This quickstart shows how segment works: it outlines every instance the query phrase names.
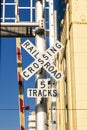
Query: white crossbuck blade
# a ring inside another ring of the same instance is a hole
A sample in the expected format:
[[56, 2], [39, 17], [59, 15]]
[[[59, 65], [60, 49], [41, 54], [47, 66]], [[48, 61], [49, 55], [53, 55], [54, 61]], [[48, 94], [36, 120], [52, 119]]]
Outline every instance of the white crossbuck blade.
[[28, 67], [23, 70], [22, 74], [21, 74], [24, 79], [27, 80], [31, 77], [38, 71], [43, 67], [56, 81], [60, 80], [63, 76], [63, 74], [57, 69], [53, 63], [52, 64], [50, 60], [53, 58], [51, 57], [53, 57], [63, 48], [65, 47], [60, 43], [62, 42], [56, 41], [56, 43], [45, 51], [44, 54], [41, 54], [37, 48], [28, 40], [26, 40], [22, 45], [22, 46], [35, 60], [35, 61], [31, 63]]

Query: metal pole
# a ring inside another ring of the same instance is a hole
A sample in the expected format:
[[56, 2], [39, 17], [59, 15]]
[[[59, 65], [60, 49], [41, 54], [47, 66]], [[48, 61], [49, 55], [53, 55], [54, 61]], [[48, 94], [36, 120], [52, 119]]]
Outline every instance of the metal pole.
[[[36, 42], [36, 46], [41, 53], [44, 53], [46, 49], [46, 43], [45, 28], [45, 10], [44, 6], [45, 4], [45, 0], [36, 0], [36, 22], [39, 23], [40, 27], [38, 28], [37, 26], [36, 32], [36, 36], [35, 38]], [[47, 107], [46, 103], [47, 105], [46, 99], [38, 98], [37, 96], [36, 103], [36, 130], [47, 130], [47, 124], [46, 126], [47, 120]], [[36, 87], [39, 88], [38, 84], [37, 83], [38, 79], [46, 78], [46, 73], [44, 69], [42, 68], [36, 75]]]
[[5, 0], [3, 0], [3, 20], [1, 21], [5, 22]]
[[30, 2], [30, 22], [34, 21], [33, 20], [32, 18], [33, 12], [32, 8], [33, 6], [32, 0]]
[[[21, 75], [22, 71], [22, 61], [21, 46], [21, 39], [20, 38], [16, 38], [16, 48], [17, 62], [17, 67], [18, 79], [18, 83], [19, 97], [18, 96], [19, 104], [19, 110], [20, 124], [20, 130], [25, 130], [25, 122], [24, 107], [24, 97], [23, 93], [24, 95], [23, 84], [23, 80]], [[15, 0], [16, 6], [15, 4], [16, 8], [15, 6], [17, 12], [15, 12], [16, 21], [14, 22], [19, 22], [20, 21], [19, 16], [18, 4], [18, 0]]]
[[[53, 35], [56, 33], [55, 26], [56, 28], [56, 24], [53, 24], [57, 21], [54, 21], [54, 11], [53, 6], [54, 6], [53, 2], [55, 1], [51, 0], [49, 2], [49, 8], [50, 6], [49, 11], [49, 21], [50, 35], [49, 34], [50, 40], [50, 46], [54, 44], [57, 38], [56, 35]], [[52, 130], [56, 130], [56, 97], [52, 97], [51, 102], [51, 111], [52, 125]], [[51, 84], [52, 88], [56, 88], [56, 83], [54, 79], [52, 77], [51, 82]], [[54, 56], [51, 60], [54, 65], [55, 63], [55, 58]], [[56, 19], [56, 16], [55, 17]]]

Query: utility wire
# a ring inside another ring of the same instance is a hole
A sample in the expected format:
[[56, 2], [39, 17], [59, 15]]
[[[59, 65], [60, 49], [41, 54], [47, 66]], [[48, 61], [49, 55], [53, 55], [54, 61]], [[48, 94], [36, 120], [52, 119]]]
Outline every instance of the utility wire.
[[[17, 108], [0, 108], [0, 110], [20, 110]], [[69, 110], [87, 110], [87, 108], [85, 109], [66, 109]], [[57, 110], [67, 110], [65, 109], [54, 109]], [[36, 110], [34, 109], [28, 109], [31, 110]], [[51, 110], [53, 109], [48, 109]]]
[[0, 110], [20, 110], [17, 108], [0, 108]]
[[[0, 111], [11, 110], [20, 110], [17, 108], [0, 108]], [[34, 109], [28, 109], [31, 110], [36, 110]]]

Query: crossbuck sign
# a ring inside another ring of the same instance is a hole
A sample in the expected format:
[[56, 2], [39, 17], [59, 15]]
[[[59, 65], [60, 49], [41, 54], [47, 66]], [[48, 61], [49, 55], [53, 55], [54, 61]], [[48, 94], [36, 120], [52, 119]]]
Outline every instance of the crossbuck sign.
[[31, 63], [28, 67], [24, 69], [22, 73], [22, 77], [26, 80], [27, 80], [32, 76], [43, 67], [56, 81], [60, 80], [63, 76], [63, 74], [57, 69], [53, 63], [51, 63], [52, 56], [53, 58], [64, 46], [60, 43], [62, 42], [56, 41], [56, 43], [45, 51], [44, 54], [41, 54], [37, 48], [28, 40], [26, 40], [22, 45], [22, 46], [35, 60], [35, 61]]

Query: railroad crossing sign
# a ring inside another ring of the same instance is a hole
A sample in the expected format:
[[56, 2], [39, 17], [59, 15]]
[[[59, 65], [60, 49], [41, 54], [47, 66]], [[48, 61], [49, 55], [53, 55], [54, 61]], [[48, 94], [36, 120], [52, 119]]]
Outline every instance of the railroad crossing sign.
[[61, 44], [62, 43], [57, 40], [56, 43], [45, 51], [44, 54], [41, 54], [37, 48], [28, 40], [26, 40], [22, 45], [22, 46], [35, 60], [35, 61], [31, 63], [28, 67], [23, 70], [22, 74], [21, 74], [24, 79], [27, 80], [31, 77], [38, 71], [43, 67], [56, 81], [60, 80], [63, 76], [63, 75], [56, 67], [53, 63], [51, 63], [50, 59], [51, 61], [52, 57], [54, 57], [64, 46]]

